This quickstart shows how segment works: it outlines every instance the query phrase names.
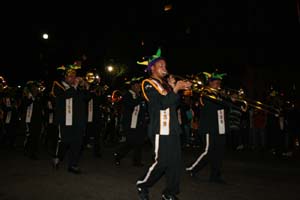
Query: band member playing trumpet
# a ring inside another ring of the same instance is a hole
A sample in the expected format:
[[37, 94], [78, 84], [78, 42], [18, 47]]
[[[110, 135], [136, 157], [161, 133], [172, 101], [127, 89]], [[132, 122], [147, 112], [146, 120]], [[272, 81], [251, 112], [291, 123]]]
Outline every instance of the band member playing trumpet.
[[168, 83], [164, 78], [168, 73], [166, 67], [166, 60], [160, 56], [161, 52], [159, 48], [156, 54], [149, 59], [146, 63], [148, 67], [147, 67], [150, 77], [142, 81], [142, 87], [143, 95], [148, 104], [148, 109], [150, 120], [148, 127], [148, 135], [153, 145], [155, 156], [154, 162], [143, 176], [139, 178], [136, 184], [139, 196], [141, 200], [145, 200], [149, 199], [148, 192], [148, 188], [152, 187], [165, 173], [167, 180], [166, 187], [163, 191], [162, 195], [162, 199], [177, 199], [176, 194], [179, 193], [181, 166], [182, 166], [181, 159], [180, 130], [181, 131], [177, 115], [177, 109], [180, 99], [177, 93], [181, 90], [186, 89], [191, 87], [191, 82], [179, 80], [175, 84], [174, 79], [169, 79]]
[[[194, 177], [197, 173], [209, 163], [211, 167], [210, 174], [210, 182], [225, 183], [221, 175], [221, 169], [225, 148], [226, 136], [225, 138], [226, 129], [225, 112], [225, 108], [224, 104], [220, 101], [216, 99], [212, 98], [206, 98], [205, 95], [202, 99], [202, 106], [200, 113], [199, 127], [201, 132], [205, 135], [205, 148], [204, 150], [191, 165], [186, 168], [186, 172], [188, 172], [190, 176]], [[221, 86], [221, 82], [224, 74], [213, 73], [209, 74], [207, 86], [213, 90], [218, 90]]]
[[60, 69], [64, 70], [64, 80], [59, 82], [55, 81], [52, 88], [52, 94], [55, 99], [55, 108], [54, 112], [55, 116], [55, 121], [58, 127], [59, 133], [59, 138], [57, 146], [55, 158], [53, 160], [53, 165], [57, 170], [59, 163], [64, 157], [67, 151], [69, 151], [68, 158], [68, 171], [77, 174], [81, 172], [81, 171], [78, 165], [79, 163], [83, 140], [84, 135], [87, 121], [87, 91], [83, 89], [80, 85], [80, 83], [83, 87], [87, 83], [82, 83], [82, 78], [76, 77], [76, 66], [70, 65]]

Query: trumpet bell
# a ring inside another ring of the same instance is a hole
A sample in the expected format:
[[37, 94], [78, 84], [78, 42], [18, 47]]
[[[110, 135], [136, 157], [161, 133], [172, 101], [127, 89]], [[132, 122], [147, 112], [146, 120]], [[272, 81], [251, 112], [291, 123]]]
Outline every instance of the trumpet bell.
[[86, 74], [86, 79], [88, 83], [93, 83], [94, 82], [96, 78], [94, 74], [95, 73], [89, 72]]

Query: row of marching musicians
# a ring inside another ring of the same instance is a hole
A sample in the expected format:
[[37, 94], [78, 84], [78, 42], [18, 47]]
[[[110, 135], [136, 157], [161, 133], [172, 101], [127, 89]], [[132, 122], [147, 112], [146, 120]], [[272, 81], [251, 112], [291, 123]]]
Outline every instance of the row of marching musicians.
[[[46, 149], [53, 157], [53, 167], [58, 168], [61, 161], [68, 151], [68, 171], [75, 173], [81, 173], [78, 165], [82, 151], [87, 144], [92, 145], [95, 157], [101, 156], [101, 144], [103, 139], [109, 144], [118, 142], [119, 137], [116, 125], [119, 118], [119, 113], [117, 106], [113, 105], [110, 101], [104, 94], [103, 88], [98, 84], [91, 84], [76, 75], [76, 65], [63, 66], [63, 75], [62, 80], [54, 81], [52, 85], [51, 92], [46, 91], [42, 83], [38, 81], [28, 81], [24, 88], [10, 87], [1, 83], [0, 100], [0, 134], [1, 148], [9, 146], [12, 150], [22, 143], [24, 150], [24, 155], [33, 160], [37, 160], [41, 156], [42, 150]], [[20, 143], [19, 139], [23, 140]]]
[[[34, 81], [28, 81], [23, 91], [19, 94], [11, 94], [3, 89], [1, 99], [1, 140], [3, 143], [8, 142], [13, 148], [16, 143], [17, 132], [25, 133], [24, 144], [24, 154], [34, 160], [39, 159], [40, 145], [45, 145], [53, 157], [53, 168], [58, 169], [62, 160], [68, 154], [68, 171], [74, 173], [80, 173], [79, 163], [82, 152], [83, 145], [90, 144], [94, 149], [95, 156], [101, 156], [101, 132], [106, 139], [112, 141], [118, 141], [117, 130], [122, 129], [122, 134], [126, 135], [126, 141], [119, 146], [114, 153], [115, 162], [118, 166], [122, 159], [130, 150], [134, 149], [133, 166], [142, 166], [142, 146], [147, 135], [146, 129], [148, 124], [147, 117], [147, 104], [141, 90], [141, 79], [132, 79], [129, 84], [129, 88], [122, 96], [122, 107], [118, 109], [118, 106], [112, 107], [111, 103], [105, 104], [107, 100], [99, 88], [95, 87], [78, 77], [76, 73], [76, 66], [70, 65], [61, 67], [64, 73], [63, 79], [58, 81], [54, 81], [52, 87], [50, 95], [43, 92], [40, 82]], [[115, 126], [120, 123], [115, 120], [121, 121], [121, 128]]]

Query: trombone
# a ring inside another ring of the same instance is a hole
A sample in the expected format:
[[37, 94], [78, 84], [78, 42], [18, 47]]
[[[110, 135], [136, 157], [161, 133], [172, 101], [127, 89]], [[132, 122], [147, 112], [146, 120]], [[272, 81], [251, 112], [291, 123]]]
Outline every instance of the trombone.
[[[222, 89], [216, 89], [209, 87], [205, 86], [200, 89], [199, 94], [200, 98], [199, 99], [201, 105], [204, 106], [204, 102], [203, 99], [204, 97], [217, 101], [228, 101], [232, 102], [232, 106], [245, 112], [248, 110], [248, 102], [240, 98], [235, 94], [231, 94], [225, 93], [227, 92]], [[239, 103], [242, 105], [235, 105]]]
[[229, 88], [224, 88], [222, 92], [223, 93], [224, 93], [228, 96], [234, 96], [238, 102], [244, 102], [245, 106], [244, 108], [250, 109], [248, 108], [250, 108], [267, 112], [276, 116], [279, 116], [281, 109], [271, 105], [266, 104], [260, 101], [247, 98], [245, 96], [244, 90], [242, 89], [237, 90]]
[[245, 112], [250, 108], [254, 109], [261, 110], [274, 115], [279, 116], [281, 109], [274, 106], [265, 104], [260, 101], [250, 99], [245, 97], [245, 93], [243, 89], [238, 90], [224, 87], [225, 88], [215, 89], [204, 85], [205, 81], [203, 76], [202, 78], [200, 73], [196, 75], [188, 75], [185, 77], [177, 75], [171, 75], [177, 80], [186, 80], [192, 82], [191, 90], [185, 91], [182, 93], [186, 96], [191, 96], [198, 95], [200, 103], [203, 107], [204, 105], [203, 97], [205, 97], [213, 100], [220, 101], [232, 101], [233, 105]]

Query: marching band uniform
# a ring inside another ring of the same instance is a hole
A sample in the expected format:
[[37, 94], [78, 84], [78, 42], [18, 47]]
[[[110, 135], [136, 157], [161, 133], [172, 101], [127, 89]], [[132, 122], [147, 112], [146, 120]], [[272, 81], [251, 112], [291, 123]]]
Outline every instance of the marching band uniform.
[[144, 130], [145, 126], [145, 118], [146, 108], [145, 103], [143, 99], [139, 94], [140, 90], [140, 84], [138, 80], [136, 81], [131, 81], [131, 89], [127, 90], [123, 97], [121, 102], [122, 106], [122, 111], [121, 124], [123, 132], [126, 137], [126, 141], [123, 143], [121, 145], [114, 154], [115, 160], [115, 165], [120, 165], [120, 161], [132, 148], [134, 152], [133, 157], [133, 165], [139, 167], [143, 166], [142, 161], [141, 163], [142, 157], [142, 146], [144, 143], [146, 134]]
[[90, 94], [90, 98], [87, 105], [88, 107], [87, 121], [86, 138], [86, 145], [92, 145], [93, 150], [96, 157], [101, 157], [101, 132], [103, 129], [102, 115], [102, 111], [101, 107], [104, 103], [104, 99], [102, 94], [101, 94], [99, 86], [95, 87], [93, 93]]
[[55, 155], [57, 140], [58, 142], [58, 130], [57, 126], [54, 122], [54, 117], [55, 119], [54, 112], [55, 104], [53, 96], [48, 96], [45, 102], [45, 129], [46, 133], [45, 144], [47, 149], [49, 153], [53, 156]]
[[[225, 125], [225, 112], [226, 106], [219, 100], [207, 97], [204, 96], [202, 104], [204, 104], [200, 111], [200, 120], [199, 122], [200, 126], [200, 130], [205, 136], [205, 148], [203, 152], [199, 156], [190, 166], [185, 169], [193, 178], [202, 168], [204, 168], [209, 162], [211, 166], [210, 175], [210, 181], [215, 182], [221, 183], [225, 183], [221, 177], [221, 170], [222, 162], [224, 155], [226, 139], [226, 135], [225, 137], [227, 122]], [[209, 82], [221, 81], [223, 75], [213, 73], [211, 77], [209, 77]]]
[[28, 92], [26, 91], [26, 95], [22, 102], [25, 109], [25, 115], [22, 120], [25, 120], [26, 135], [25, 139], [24, 144], [25, 155], [28, 155], [31, 159], [35, 160], [39, 158], [37, 156], [39, 145], [39, 141], [42, 129], [43, 109], [42, 99], [41, 98], [38, 94], [38, 83], [33, 81], [29, 81], [25, 89], [26, 90], [28, 89]]
[[80, 88], [72, 82], [76, 81], [76, 71], [70, 66], [66, 71], [65, 80], [60, 82], [54, 81], [52, 89], [52, 94], [55, 98], [55, 123], [57, 124], [59, 132], [59, 138], [57, 146], [56, 153], [55, 157], [53, 161], [54, 167], [57, 168], [59, 163], [64, 157], [68, 150], [68, 171], [77, 174], [82, 172], [78, 166], [83, 142], [83, 137], [85, 133], [86, 124], [87, 120], [87, 92]]
[[145, 98], [148, 104], [148, 111], [150, 119], [148, 126], [148, 135], [153, 145], [155, 155], [154, 162], [149, 168], [145, 175], [139, 179], [136, 183], [140, 199], [145, 200], [149, 199], [148, 192], [148, 188], [152, 187], [165, 173], [167, 180], [166, 187], [162, 193], [162, 199], [168, 199], [170, 200], [177, 199], [176, 194], [180, 193], [179, 192], [180, 178], [182, 165], [181, 160], [181, 149], [180, 138], [181, 130], [177, 114], [177, 109], [180, 102], [180, 98], [177, 92], [183, 88], [190, 87], [190, 83], [187, 84], [182, 81], [173, 84], [172, 86], [163, 80], [167, 73], [166, 68], [166, 63], [164, 59], [160, 57], [160, 48], [156, 53], [148, 62], [148, 66], [147, 70], [151, 72], [151, 78], [145, 79], [142, 83], [142, 90]]
[[19, 116], [17, 104], [16, 100], [12, 95], [8, 94], [5, 94], [3, 98], [3, 107], [2, 107], [4, 114], [4, 118], [3, 122], [4, 126], [4, 134], [3, 139], [2, 137], [4, 143], [8, 142], [9, 143], [9, 147], [13, 149], [15, 148], [16, 142], [17, 131], [18, 121]]

